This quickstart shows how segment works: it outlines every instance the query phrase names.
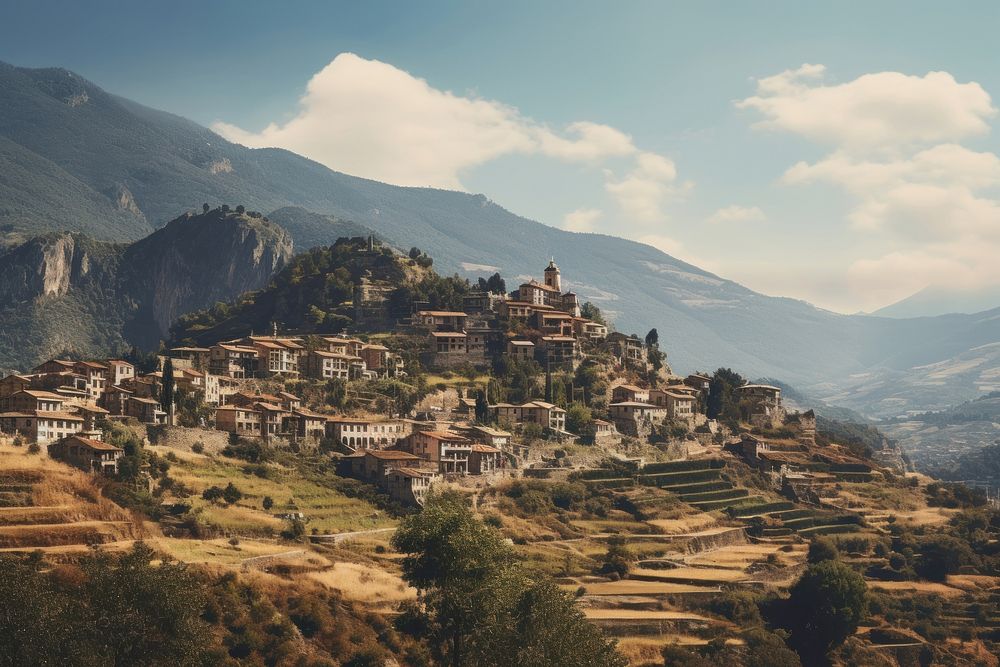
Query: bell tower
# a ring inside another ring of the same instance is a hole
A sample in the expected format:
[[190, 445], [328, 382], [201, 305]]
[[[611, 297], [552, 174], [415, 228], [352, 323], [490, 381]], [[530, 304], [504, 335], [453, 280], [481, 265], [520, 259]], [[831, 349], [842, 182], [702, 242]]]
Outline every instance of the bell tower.
[[561, 280], [560, 271], [553, 258], [552, 258], [544, 271], [544, 281], [545, 285], [551, 287], [560, 292], [561, 292]]

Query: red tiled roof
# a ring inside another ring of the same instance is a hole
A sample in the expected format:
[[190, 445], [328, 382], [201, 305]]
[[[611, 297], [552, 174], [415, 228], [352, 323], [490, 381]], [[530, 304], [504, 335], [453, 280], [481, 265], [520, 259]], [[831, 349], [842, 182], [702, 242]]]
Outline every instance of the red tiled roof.
[[418, 456], [407, 452], [396, 450], [365, 450], [365, 454], [381, 460], [423, 460]]

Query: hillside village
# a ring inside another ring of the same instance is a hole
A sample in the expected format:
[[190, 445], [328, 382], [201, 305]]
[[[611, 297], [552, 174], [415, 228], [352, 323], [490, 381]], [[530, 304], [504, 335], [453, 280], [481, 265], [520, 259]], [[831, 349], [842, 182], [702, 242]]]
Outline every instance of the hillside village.
[[[120, 547], [151, 533], [164, 550], [200, 562], [224, 563], [286, 577], [307, 576], [349, 596], [344, 581], [357, 581], [359, 562], [389, 581], [400, 581], [385, 542], [400, 517], [418, 512], [433, 494], [450, 489], [472, 499], [476, 513], [513, 543], [528, 567], [555, 577], [634, 664], [654, 664], [671, 650], [756, 651], [760, 639], [742, 635], [729, 604], [787, 590], [813, 558], [811, 545], [822, 539], [835, 546], [880, 597], [837, 660], [848, 664], [994, 664], [1000, 636], [1000, 582], [985, 560], [971, 557], [933, 578], [925, 572], [920, 544], [970, 506], [951, 499], [954, 491], [886, 462], [894, 458], [819, 431], [814, 413], [786, 410], [779, 387], [746, 380], [728, 368], [676, 377], [668, 364], [669, 340], [616, 331], [592, 303], [582, 303], [554, 259], [511, 291], [499, 274], [455, 290], [458, 280], [435, 277], [430, 258], [416, 248], [401, 254], [370, 238], [342, 239], [329, 249], [345, 269], [325, 267], [312, 274], [294, 261], [271, 285], [303, 285], [317, 276], [334, 297], [322, 307], [301, 303], [287, 293], [264, 290], [233, 304], [184, 317], [157, 354], [108, 359], [53, 359], [0, 379], [0, 452], [29, 471], [32, 456], [50, 470], [60, 462], [84, 471], [107, 496], [144, 517], [127, 530], [94, 529], [85, 540]], [[59, 523], [14, 516], [34, 505], [30, 482], [5, 479], [0, 495], [0, 546], [14, 551], [46, 548], [58, 559], [75, 538], [64, 536], [48, 542], [25, 526]], [[398, 590], [356, 598], [374, 612], [391, 615], [413, 592], [400, 584]], [[260, 321], [261, 303], [308, 313]], [[905, 611], [940, 595], [928, 622]], [[310, 485], [308, 493], [283, 481], [300, 475]], [[949, 628], [947, 640], [921, 623]], [[983, 529], [994, 547], [999, 525]]]

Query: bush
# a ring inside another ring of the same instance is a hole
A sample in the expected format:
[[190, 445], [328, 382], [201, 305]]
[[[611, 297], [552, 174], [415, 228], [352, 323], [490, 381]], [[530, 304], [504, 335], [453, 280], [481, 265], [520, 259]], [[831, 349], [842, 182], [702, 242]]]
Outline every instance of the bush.
[[956, 573], [960, 567], [973, 561], [973, 553], [968, 544], [956, 538], [946, 535], [933, 535], [923, 538], [918, 545], [919, 553], [915, 565], [915, 570], [920, 576], [933, 581], [944, 581], [948, 574]]
[[192, 451], [197, 454], [202, 454], [205, 448], [203, 443], [200, 440], [192, 445]]
[[813, 564], [825, 561], [836, 561], [839, 557], [839, 552], [837, 546], [831, 539], [823, 537], [819, 537], [811, 541], [808, 552], [807, 559], [809, 563]]
[[270, 511], [274, 503], [273, 499], [269, 496], [265, 496], [262, 500], [262, 506], [265, 511]]
[[825, 654], [841, 643], [855, 631], [866, 610], [866, 586], [862, 577], [848, 566], [837, 561], [824, 561], [810, 566], [792, 588], [788, 603], [792, 639], [800, 654], [811, 658], [805, 662], [820, 662]]
[[41, 451], [41, 446], [37, 443], [33, 442], [27, 447], [27, 452], [32, 455], [38, 455]]
[[621, 578], [625, 577], [628, 573], [636, 557], [627, 547], [621, 538], [612, 538], [609, 542], [608, 548], [602, 559], [602, 563], [598, 572], [605, 575], [614, 574]]
[[226, 505], [230, 505], [235, 503], [242, 499], [243, 495], [235, 486], [231, 481], [222, 492], [222, 498]]

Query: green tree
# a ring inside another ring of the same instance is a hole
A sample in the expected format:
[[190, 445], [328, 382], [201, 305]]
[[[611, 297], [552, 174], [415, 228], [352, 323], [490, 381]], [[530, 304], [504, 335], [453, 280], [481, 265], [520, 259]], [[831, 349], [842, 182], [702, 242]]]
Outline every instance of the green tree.
[[602, 311], [595, 305], [591, 302], [588, 301], [583, 304], [581, 308], [581, 316], [591, 320], [596, 323], [606, 325], [606, 323]]
[[744, 384], [744, 380], [738, 373], [727, 368], [720, 368], [713, 374], [710, 384], [706, 408], [708, 418], [717, 419], [732, 424], [738, 423], [740, 417], [739, 406], [738, 388]]
[[421, 250], [416, 247], [411, 247], [408, 254], [409, 258], [415, 260], [419, 258], [422, 254]]
[[90, 614], [83, 626], [94, 638], [106, 665], [196, 665], [208, 640], [205, 626], [200, 617], [205, 601], [201, 585], [184, 564], [165, 559], [155, 566], [150, 563], [157, 554], [142, 542], [135, 544], [130, 552], [116, 558], [100, 552], [83, 562], [82, 568], [87, 578], [84, 588]]
[[618, 667], [627, 664], [611, 642], [583, 617], [573, 601], [547, 580], [529, 580], [517, 566], [513, 552], [498, 532], [476, 519], [460, 494], [449, 492], [430, 494], [421, 513], [406, 518], [393, 536], [393, 547], [406, 554], [403, 561], [403, 577], [418, 590], [427, 613], [426, 636], [439, 661], [454, 666], [513, 667], [517, 665], [581, 665]]
[[172, 412], [172, 408], [175, 396], [175, 384], [173, 372], [173, 363], [171, 358], [167, 357], [163, 363], [162, 374], [162, 382], [160, 394], [160, 404], [162, 409], [169, 414]]
[[222, 498], [226, 505], [230, 505], [235, 503], [242, 499], [243, 495], [232, 482], [229, 482], [222, 493]]
[[811, 541], [808, 550], [807, 558], [808, 562], [813, 564], [826, 561], [839, 559], [839, 552], [837, 546], [830, 538], [824, 537], [817, 537]]
[[481, 390], [476, 392], [475, 407], [475, 417], [477, 422], [481, 424], [487, 424], [490, 420], [490, 413], [489, 406], [487, 402], [485, 392]]
[[788, 602], [789, 622], [792, 633], [792, 643], [807, 662], [816, 662], [851, 635], [857, 628], [866, 611], [866, 586], [862, 577], [850, 567], [838, 561], [827, 560], [810, 566], [792, 588]]
[[920, 576], [933, 581], [944, 581], [948, 574], [956, 573], [961, 566], [972, 562], [974, 555], [968, 543], [949, 535], [931, 535], [921, 539], [918, 545], [919, 554], [914, 565], [914, 569]]
[[593, 423], [593, 419], [591, 411], [588, 407], [578, 403], [573, 403], [568, 406], [566, 414], [566, 429], [572, 433], [578, 434], [583, 434]]
[[652, 328], [645, 336], [645, 343], [647, 347], [657, 346], [659, 342], [658, 332], [656, 328]]

